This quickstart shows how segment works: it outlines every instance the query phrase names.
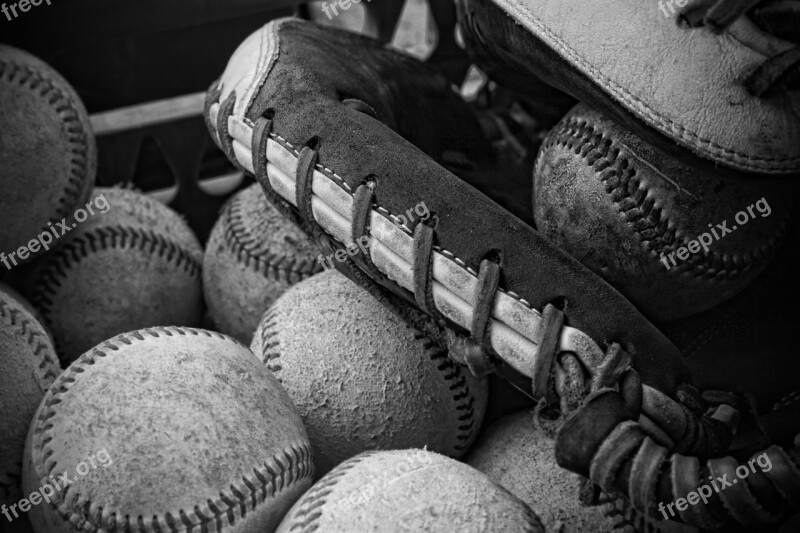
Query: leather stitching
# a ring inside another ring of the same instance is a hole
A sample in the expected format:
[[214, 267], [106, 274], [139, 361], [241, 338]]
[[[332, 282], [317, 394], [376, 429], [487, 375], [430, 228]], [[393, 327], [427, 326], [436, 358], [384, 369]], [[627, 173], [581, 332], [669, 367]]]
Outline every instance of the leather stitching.
[[707, 146], [710, 153], [715, 155], [725, 162], [734, 162], [743, 167], [753, 170], [796, 170], [800, 162], [800, 157], [778, 158], [760, 157], [729, 149], [698, 134], [656, 112], [640, 99], [618, 85], [592, 65], [581, 57], [572, 49], [525, 6], [517, 0], [505, 0], [520, 10], [520, 16], [537, 27], [555, 43], [554, 47], [558, 52], [578, 65], [595, 80], [602, 81], [612, 94], [631, 108], [660, 127], [666, 130], [686, 142], [700, 147]]
[[421, 343], [426, 355], [433, 363], [437, 364], [437, 369], [442, 375], [449, 386], [458, 416], [458, 433], [455, 438], [461, 443], [454, 445], [454, 451], [461, 453], [465, 451], [477, 429], [474, 414], [474, 406], [476, 399], [468, 384], [462, 367], [458, 365], [450, 358], [447, 350], [442, 350], [428, 337], [418, 330], [414, 330], [414, 338]]
[[[105, 508], [85, 499], [68, 497], [73, 487], [67, 486], [53, 498], [51, 508], [75, 531], [94, 533], [120, 530], [142, 533], [150, 531], [189, 531], [196, 529], [205, 531], [212, 523], [219, 531], [226, 526], [234, 526], [261, 503], [295, 485], [301, 480], [312, 478], [314, 469], [311, 449], [306, 443], [296, 443], [252, 468], [255, 481], [245, 476], [238, 482], [232, 482], [227, 490], [221, 491], [217, 501], [209, 499], [191, 508], [194, 518], [181, 509], [177, 517], [170, 514], [132, 517], [122, 512], [111, 511], [104, 520]], [[52, 425], [46, 422], [58, 414], [58, 406], [87, 367], [96, 364], [100, 358], [110, 357], [121, 348], [121, 344], [129, 345], [165, 336], [203, 336], [218, 339], [242, 346], [238, 341], [218, 333], [190, 328], [169, 327], [165, 328], [150, 328], [116, 337], [85, 354], [68, 368], [56, 381], [46, 396], [41, 412], [34, 422], [34, 468], [43, 481], [54, 473], [58, 462], [51, 460], [56, 451], [53, 447]], [[85, 511], [95, 507], [96, 511], [90, 514]], [[120, 528], [118, 518], [124, 522]]]
[[[443, 377], [451, 392], [457, 421], [456, 425], [458, 432], [455, 437], [458, 442], [453, 447], [454, 452], [459, 454], [465, 451], [478, 428], [474, 408], [476, 399], [468, 383], [461, 367], [457, 365], [451, 360], [447, 351], [439, 349], [435, 342], [419, 330], [413, 329], [414, 339], [420, 343], [426, 357], [435, 364], [438, 371]], [[278, 327], [279, 319], [274, 309], [270, 308], [264, 317], [260, 326], [261, 332], [260, 338], [261, 342], [262, 360], [280, 381], [280, 372], [282, 368], [279, 360], [281, 356]]]
[[14, 62], [0, 58], [0, 77], [34, 92], [59, 115], [64, 125], [65, 138], [72, 147], [71, 151], [69, 172], [62, 196], [57, 201], [56, 220], [70, 216], [73, 208], [81, 199], [90, 164], [89, 159], [89, 144], [90, 132], [86, 131], [80, 117], [80, 112], [75, 103], [62, 88], [58, 87], [55, 82], [30, 66], [22, 66]]
[[294, 284], [322, 271], [322, 267], [314, 261], [272, 253], [267, 250], [259, 251], [253, 249], [253, 245], [258, 243], [260, 236], [253, 234], [243, 213], [244, 203], [242, 197], [235, 197], [225, 210], [222, 216], [225, 229], [224, 234], [225, 242], [230, 252], [234, 254], [238, 262], [250, 270], [259, 274], [265, 278], [275, 281], [285, 281]]
[[191, 253], [175, 242], [150, 230], [121, 226], [110, 226], [97, 229], [75, 237], [60, 246], [51, 257], [34, 281], [31, 303], [38, 309], [47, 323], [52, 325], [52, 312], [55, 298], [69, 270], [82, 260], [102, 250], [114, 249], [118, 250], [127, 249], [147, 252], [175, 264], [191, 277], [199, 277], [201, 269], [200, 261], [193, 257]]
[[366, 459], [377, 454], [379, 452], [365, 452], [343, 463], [335, 468], [306, 493], [298, 503], [296, 509], [293, 513], [291, 524], [288, 528], [289, 532], [314, 533], [320, 528], [319, 520], [323, 514], [325, 505], [327, 501], [327, 497], [331, 495], [335, 487], [343, 477], [347, 475], [350, 470]]
[[278, 324], [278, 318], [274, 308], [270, 308], [263, 318], [260, 326], [261, 334], [260, 338], [261, 342], [262, 360], [267, 367], [281, 383], [280, 372], [283, 368], [278, 361], [281, 356], [280, 347], [280, 343], [277, 339], [279, 333], [276, 328]]
[[[439, 246], [435, 245], [433, 249], [446, 257], [473, 276], [478, 277], [478, 272], [474, 268], [470, 267], [461, 259], [452, 252]], [[316, 169], [343, 188], [344, 190], [353, 195], [352, 188], [348, 185], [346, 181], [333, 170], [320, 164], [316, 164]], [[374, 209], [381, 214], [392, 221], [395, 226], [401, 229], [409, 236], [413, 236], [413, 231], [407, 226], [401, 223], [399, 219], [384, 207], [374, 203]], [[287, 140], [281, 136], [275, 133], [270, 133], [270, 137], [289, 151], [297, 158], [299, 158], [300, 152]], [[498, 287], [498, 291], [502, 292], [525, 306], [528, 309], [538, 312], [529, 301], [523, 298], [517, 293]], [[244, 121], [253, 128], [252, 122], [248, 120]]]
[[[637, 162], [622, 153], [623, 148], [610, 137], [599, 131], [582, 119], [573, 118], [550, 134], [540, 154], [544, 154], [546, 150], [557, 146], [567, 149], [584, 158], [589, 166], [593, 168], [599, 181], [605, 185], [605, 191], [624, 217], [627, 224], [645, 246], [649, 254], [654, 257], [673, 252], [691, 239], [685, 238], [680, 242], [676, 230], [677, 222], [669, 218], [662, 208], [654, 204], [654, 200], [648, 196], [649, 191], [642, 187], [637, 176]], [[670, 270], [669, 274], [681, 272], [699, 279], [712, 280], [733, 279], [751, 270], [755, 265], [769, 257], [781, 241], [787, 227], [786, 218], [776, 233], [763, 245], [748, 253], [722, 254], [712, 250], [706, 255], [694, 254], [674, 271]]]
[[[34, 324], [26, 318], [21, 310], [7, 303], [4, 298], [0, 297], [0, 319], [2, 319], [3, 329], [12, 330], [14, 335], [25, 342], [32, 348], [34, 358], [39, 361], [36, 367], [36, 379], [42, 391], [46, 390], [58, 376], [56, 369], [60, 369], [59, 363], [44, 332], [38, 324]], [[21, 480], [22, 462], [18, 461], [15, 469], [0, 473], [0, 497], [6, 498], [10, 495], [13, 489], [17, 489]]]

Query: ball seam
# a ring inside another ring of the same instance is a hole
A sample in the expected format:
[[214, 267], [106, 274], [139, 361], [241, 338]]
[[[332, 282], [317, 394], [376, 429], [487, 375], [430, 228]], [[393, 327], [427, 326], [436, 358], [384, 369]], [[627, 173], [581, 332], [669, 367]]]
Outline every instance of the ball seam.
[[[58, 377], [58, 373], [53, 372], [53, 368], [60, 368], [57, 359], [51, 357], [53, 353], [49, 350], [45, 341], [46, 337], [44, 333], [36, 330], [36, 326], [24, 317], [23, 313], [18, 309], [16, 309], [0, 298], [0, 316], [8, 328], [14, 328], [19, 338], [23, 339], [33, 350], [33, 355], [38, 359], [36, 379], [41, 383], [51, 383]], [[22, 464], [18, 462], [18, 470], [12, 471], [0, 472], [0, 496], [6, 497], [11, 494], [12, 489], [16, 488], [18, 484], [13, 483], [12, 480], [21, 478]]]
[[261, 342], [262, 361], [281, 383], [282, 381], [278, 373], [282, 370], [282, 366], [276, 361], [281, 357], [279, 341], [274, 340], [278, 335], [276, 328], [278, 324], [277, 314], [273, 308], [270, 308], [263, 318], [260, 326], [261, 334], [260, 338]]
[[46, 101], [62, 120], [66, 128], [66, 139], [73, 148], [70, 160], [71, 164], [64, 192], [58, 201], [58, 207], [56, 211], [57, 220], [72, 215], [70, 211], [80, 199], [85, 183], [85, 179], [89, 166], [89, 156], [90, 148], [87, 140], [90, 133], [84, 129], [80, 116], [80, 112], [70, 96], [66, 95], [62, 88], [56, 86], [56, 82], [49, 79], [33, 67], [20, 65], [13, 61], [0, 59], [0, 78], [5, 77], [10, 82], [16, 82], [21, 88], [26, 86], [33, 91], [39, 89], [39, 96]]
[[[468, 383], [463, 369], [450, 358], [448, 352], [439, 348], [433, 340], [418, 330], [412, 329], [415, 341], [419, 343], [423, 350], [423, 355], [434, 364], [437, 370], [448, 386], [456, 415], [456, 442], [453, 446], [454, 454], [459, 455], [465, 452], [475, 433], [475, 407], [476, 399]], [[261, 356], [262, 360], [269, 370], [275, 374], [276, 378], [280, 381], [279, 373], [282, 369], [279, 360], [281, 356], [280, 343], [277, 339], [279, 332], [277, 328], [279, 319], [274, 309], [270, 308], [263, 318], [260, 326]]]
[[[286, 281], [291, 284], [296, 283], [308, 278], [321, 271], [322, 266], [313, 261], [298, 261], [296, 257], [288, 257], [284, 255], [269, 252], [257, 253], [248, 247], [248, 242], [256, 242], [258, 238], [250, 233], [245, 223], [246, 217], [242, 214], [243, 202], [240, 197], [235, 197], [224, 212], [225, 228], [224, 235], [226, 244], [231, 252], [235, 255], [238, 262], [267, 279], [275, 281]], [[285, 280], [280, 277], [281, 272], [287, 276]]]
[[369, 451], [345, 461], [333, 469], [312, 487], [300, 500], [297, 504], [296, 510], [292, 512], [291, 523], [288, 529], [290, 532], [313, 533], [320, 527], [319, 521], [324, 513], [324, 509], [328, 496], [333, 492], [334, 488], [348, 472], [364, 460], [378, 453], [377, 451]]
[[131, 249], [153, 253], [169, 262], [174, 260], [177, 267], [181, 268], [192, 277], [198, 277], [201, 269], [200, 262], [188, 251], [172, 240], [158, 234], [150, 230], [117, 225], [98, 228], [74, 237], [59, 246], [50, 257], [34, 281], [31, 301], [40, 312], [47, 323], [52, 325], [51, 314], [54, 300], [61, 285], [61, 280], [67, 278], [67, 271], [92, 253], [110, 249]]
[[[188, 514], [181, 508], [177, 517], [168, 512], [163, 515], [147, 516], [148, 523], [143, 516], [133, 517], [113, 511], [107, 513], [105, 508], [79, 495], [75, 498], [68, 498], [72, 488], [69, 484], [52, 498], [51, 508], [66, 522], [70, 523], [73, 530], [93, 533], [106, 530], [138, 531], [142, 533], [153, 530], [183, 531], [198, 528], [205, 530], [210, 522], [214, 521], [218, 531], [226, 525], [233, 525], [257, 508], [259, 504], [297, 484], [300, 480], [313, 478], [314, 469], [311, 449], [307, 443], [298, 443], [288, 446], [259, 465], [255, 465], [252, 470], [255, 481], [244, 475], [241, 482], [229, 484], [229, 494], [222, 490], [217, 501], [210, 499], [193, 507]], [[63, 373], [48, 391], [42, 404], [42, 410], [33, 423], [33, 464], [38, 478], [44, 484], [55, 471], [57, 462], [54, 458], [52, 426], [48, 421], [58, 414], [57, 407], [86, 368], [97, 363], [97, 359], [109, 357], [112, 352], [118, 352], [123, 344], [129, 346], [133, 344], [166, 336], [204, 336], [229, 342], [239, 347], [245, 348], [239, 341], [218, 333], [191, 328], [172, 327], [146, 328], [115, 337], [84, 354]], [[120, 527], [117, 516], [123, 516], [124, 524]]]
[[[545, 150], [558, 146], [573, 151], [575, 155], [581, 156], [596, 173], [606, 192], [628, 225], [637, 235], [649, 254], [654, 257], [677, 250], [682, 244], [678, 242], [678, 235], [672, 220], [665, 215], [664, 211], [640, 184], [636, 176], [636, 162], [624, 155], [614, 139], [599, 131], [585, 120], [574, 117], [553, 129], [544, 145], [539, 157], [543, 157]], [[733, 279], [747, 272], [757, 263], [757, 259], [764, 260], [774, 252], [787, 228], [786, 218], [775, 235], [763, 245], [746, 254], [724, 254], [711, 250], [706, 255], [694, 254], [677, 268], [667, 273], [683, 273], [699, 279]]]
[[457, 454], [461, 454], [466, 451], [475, 432], [475, 420], [474, 411], [476, 399], [471, 390], [462, 367], [458, 365], [450, 358], [447, 350], [440, 349], [433, 340], [420, 331], [414, 330], [414, 339], [420, 342], [424, 350], [424, 354], [435, 364], [437, 369], [449, 386], [457, 416], [457, 430], [456, 439], [458, 443], [454, 445], [454, 449]]
[[[353, 190], [346, 181], [333, 170], [317, 162], [315, 168], [332, 182], [353, 197]], [[434, 244], [434, 250], [446, 257], [464, 271], [477, 278], [478, 274], [477, 269], [469, 266], [465, 261], [449, 250]], [[372, 207], [382, 215], [393, 221], [395, 225], [404, 231], [408, 236], [413, 236], [413, 232], [386, 208], [374, 202]], [[290, 142], [279, 134], [272, 132], [269, 137], [290, 152], [297, 160], [300, 156], [300, 151]], [[538, 312], [530, 302], [514, 291], [498, 287], [498, 291], [510, 297], [532, 311]], [[248, 118], [242, 119], [249, 127], [254, 128], [254, 124]], [[323, 226], [318, 227], [336, 240], [336, 236], [331, 235]]]

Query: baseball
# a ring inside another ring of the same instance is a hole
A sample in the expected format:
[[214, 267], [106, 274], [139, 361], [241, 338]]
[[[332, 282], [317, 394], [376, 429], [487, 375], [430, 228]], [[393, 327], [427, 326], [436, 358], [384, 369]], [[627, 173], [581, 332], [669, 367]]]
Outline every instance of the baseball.
[[39, 311], [53, 334], [59, 354], [65, 366], [94, 345], [119, 333], [145, 327], [168, 325], [194, 326], [201, 324], [203, 312], [201, 273], [202, 249], [192, 231], [180, 216], [162, 204], [136, 192], [117, 189], [96, 188], [93, 193], [94, 214], [62, 236], [58, 246], [54, 251], [33, 264], [22, 289]]
[[498, 531], [545, 532], [541, 522], [526, 504], [473, 468], [441, 455], [422, 450], [402, 450], [396, 451], [366, 452], [343, 463], [315, 484], [289, 511], [277, 531], [307, 533], [323, 531], [328, 533], [426, 531], [435, 532], [454, 531], [466, 533]]
[[558, 531], [564, 533], [582, 533], [587, 531], [612, 532], [620, 528], [619, 519], [605, 516], [600, 506], [590, 507], [582, 505], [579, 500], [581, 477], [560, 468], [554, 460], [554, 440], [535, 427], [532, 412], [527, 410], [504, 418], [486, 430], [467, 458], [467, 463], [485, 474], [489, 479], [513, 493], [528, 505], [541, 519], [547, 531]]
[[534, 213], [538, 231], [604, 278], [654, 320], [670, 320], [692, 315], [717, 305], [744, 289], [764, 270], [781, 242], [790, 212], [790, 197], [785, 187], [760, 180], [747, 183], [728, 181], [671, 157], [585, 105], [579, 104], [550, 132], [538, 156], [534, 171]]
[[265, 310], [292, 285], [322, 270], [316, 258], [320, 253], [300, 229], [278, 212], [266, 199], [260, 185], [254, 184], [233, 197], [222, 210], [221, 215], [213, 229], [206, 248], [203, 265], [203, 287], [211, 319], [219, 331], [232, 336], [243, 342], [249, 342]]
[[384, 307], [366, 291], [336, 271], [328, 271], [300, 283], [288, 291], [267, 311], [253, 339], [252, 350], [274, 372], [296, 404], [309, 432], [319, 475], [324, 474], [337, 464], [366, 450], [423, 447], [453, 457], [460, 457], [467, 451], [479, 431], [487, 403], [488, 387], [485, 379], [479, 380], [450, 360], [447, 354]]
[[[47, 389], [61, 372], [54, 347], [43, 327], [29, 310], [30, 306], [4, 285], [0, 283], [0, 433], [2, 440], [0, 447], [0, 505], [10, 505], [17, 502], [22, 496], [21, 481], [25, 439], [33, 416]], [[0, 516], [0, 521], [6, 522], [6, 517]]]
[[37, 240], [38, 235], [47, 235], [50, 223], [70, 218], [75, 209], [84, 205], [94, 184], [97, 162], [96, 147], [87, 112], [74, 89], [46, 63], [19, 49], [0, 45], [0, 164], [2, 168], [0, 175], [0, 224], [4, 228], [0, 235], [0, 269], [10, 270], [47, 251]]
[[76, 528], [109, 531], [152, 530], [221, 530], [240, 533], [273, 530], [291, 505], [312, 485], [313, 465], [307, 435], [289, 397], [268, 370], [240, 343], [219, 333], [183, 328], [153, 328], [120, 335], [95, 347], [79, 358], [51, 387], [37, 410], [26, 441], [23, 480], [24, 494], [40, 494], [29, 499], [31, 520], [38, 533], [72, 533]]

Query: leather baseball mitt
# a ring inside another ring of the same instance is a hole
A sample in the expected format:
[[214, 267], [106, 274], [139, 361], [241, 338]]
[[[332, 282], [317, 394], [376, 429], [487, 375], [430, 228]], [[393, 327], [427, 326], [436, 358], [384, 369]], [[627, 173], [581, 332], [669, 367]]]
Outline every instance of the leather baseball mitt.
[[[268, 198], [287, 216], [298, 222], [335, 265], [448, 347], [453, 357], [477, 374], [498, 372], [542, 402], [542, 411], [560, 413], [557, 459], [559, 464], [589, 478], [604, 491], [625, 496], [644, 515], [656, 518], [655, 504], [671, 500], [698, 480], [701, 462], [708, 460], [714, 473], [727, 472], [738, 464], [726, 455], [739, 419], [735, 395], [699, 395], [678, 349], [625, 298], [601, 278], [541, 237], [532, 226], [486, 195], [507, 178], [474, 114], [436, 70], [364, 37], [293, 19], [273, 21], [251, 36], [236, 51], [221, 78], [209, 90], [205, 114], [212, 137], [235, 165], [258, 178]], [[798, 503], [797, 451], [774, 447], [767, 451], [777, 467], [763, 478], [764, 490], [777, 491], [794, 505]], [[714, 527], [727, 520], [716, 516], [696, 519]], [[730, 490], [731, 498], [748, 498]]]

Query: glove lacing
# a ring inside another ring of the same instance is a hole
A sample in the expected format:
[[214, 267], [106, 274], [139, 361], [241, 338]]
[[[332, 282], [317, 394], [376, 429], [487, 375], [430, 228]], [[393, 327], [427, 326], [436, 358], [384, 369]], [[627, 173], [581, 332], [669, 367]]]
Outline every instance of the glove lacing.
[[[789, 91], [800, 89], [800, 47], [796, 47], [778, 54], [768, 59], [755, 71], [746, 78], [745, 85], [749, 93], [757, 97], [769, 98], [779, 93], [778, 89], [782, 88]], [[694, 28], [706, 26], [716, 33], [721, 33], [737, 20], [753, 8], [763, 3], [763, 0], [692, 0], [678, 13], [678, 23], [683, 26]]]

